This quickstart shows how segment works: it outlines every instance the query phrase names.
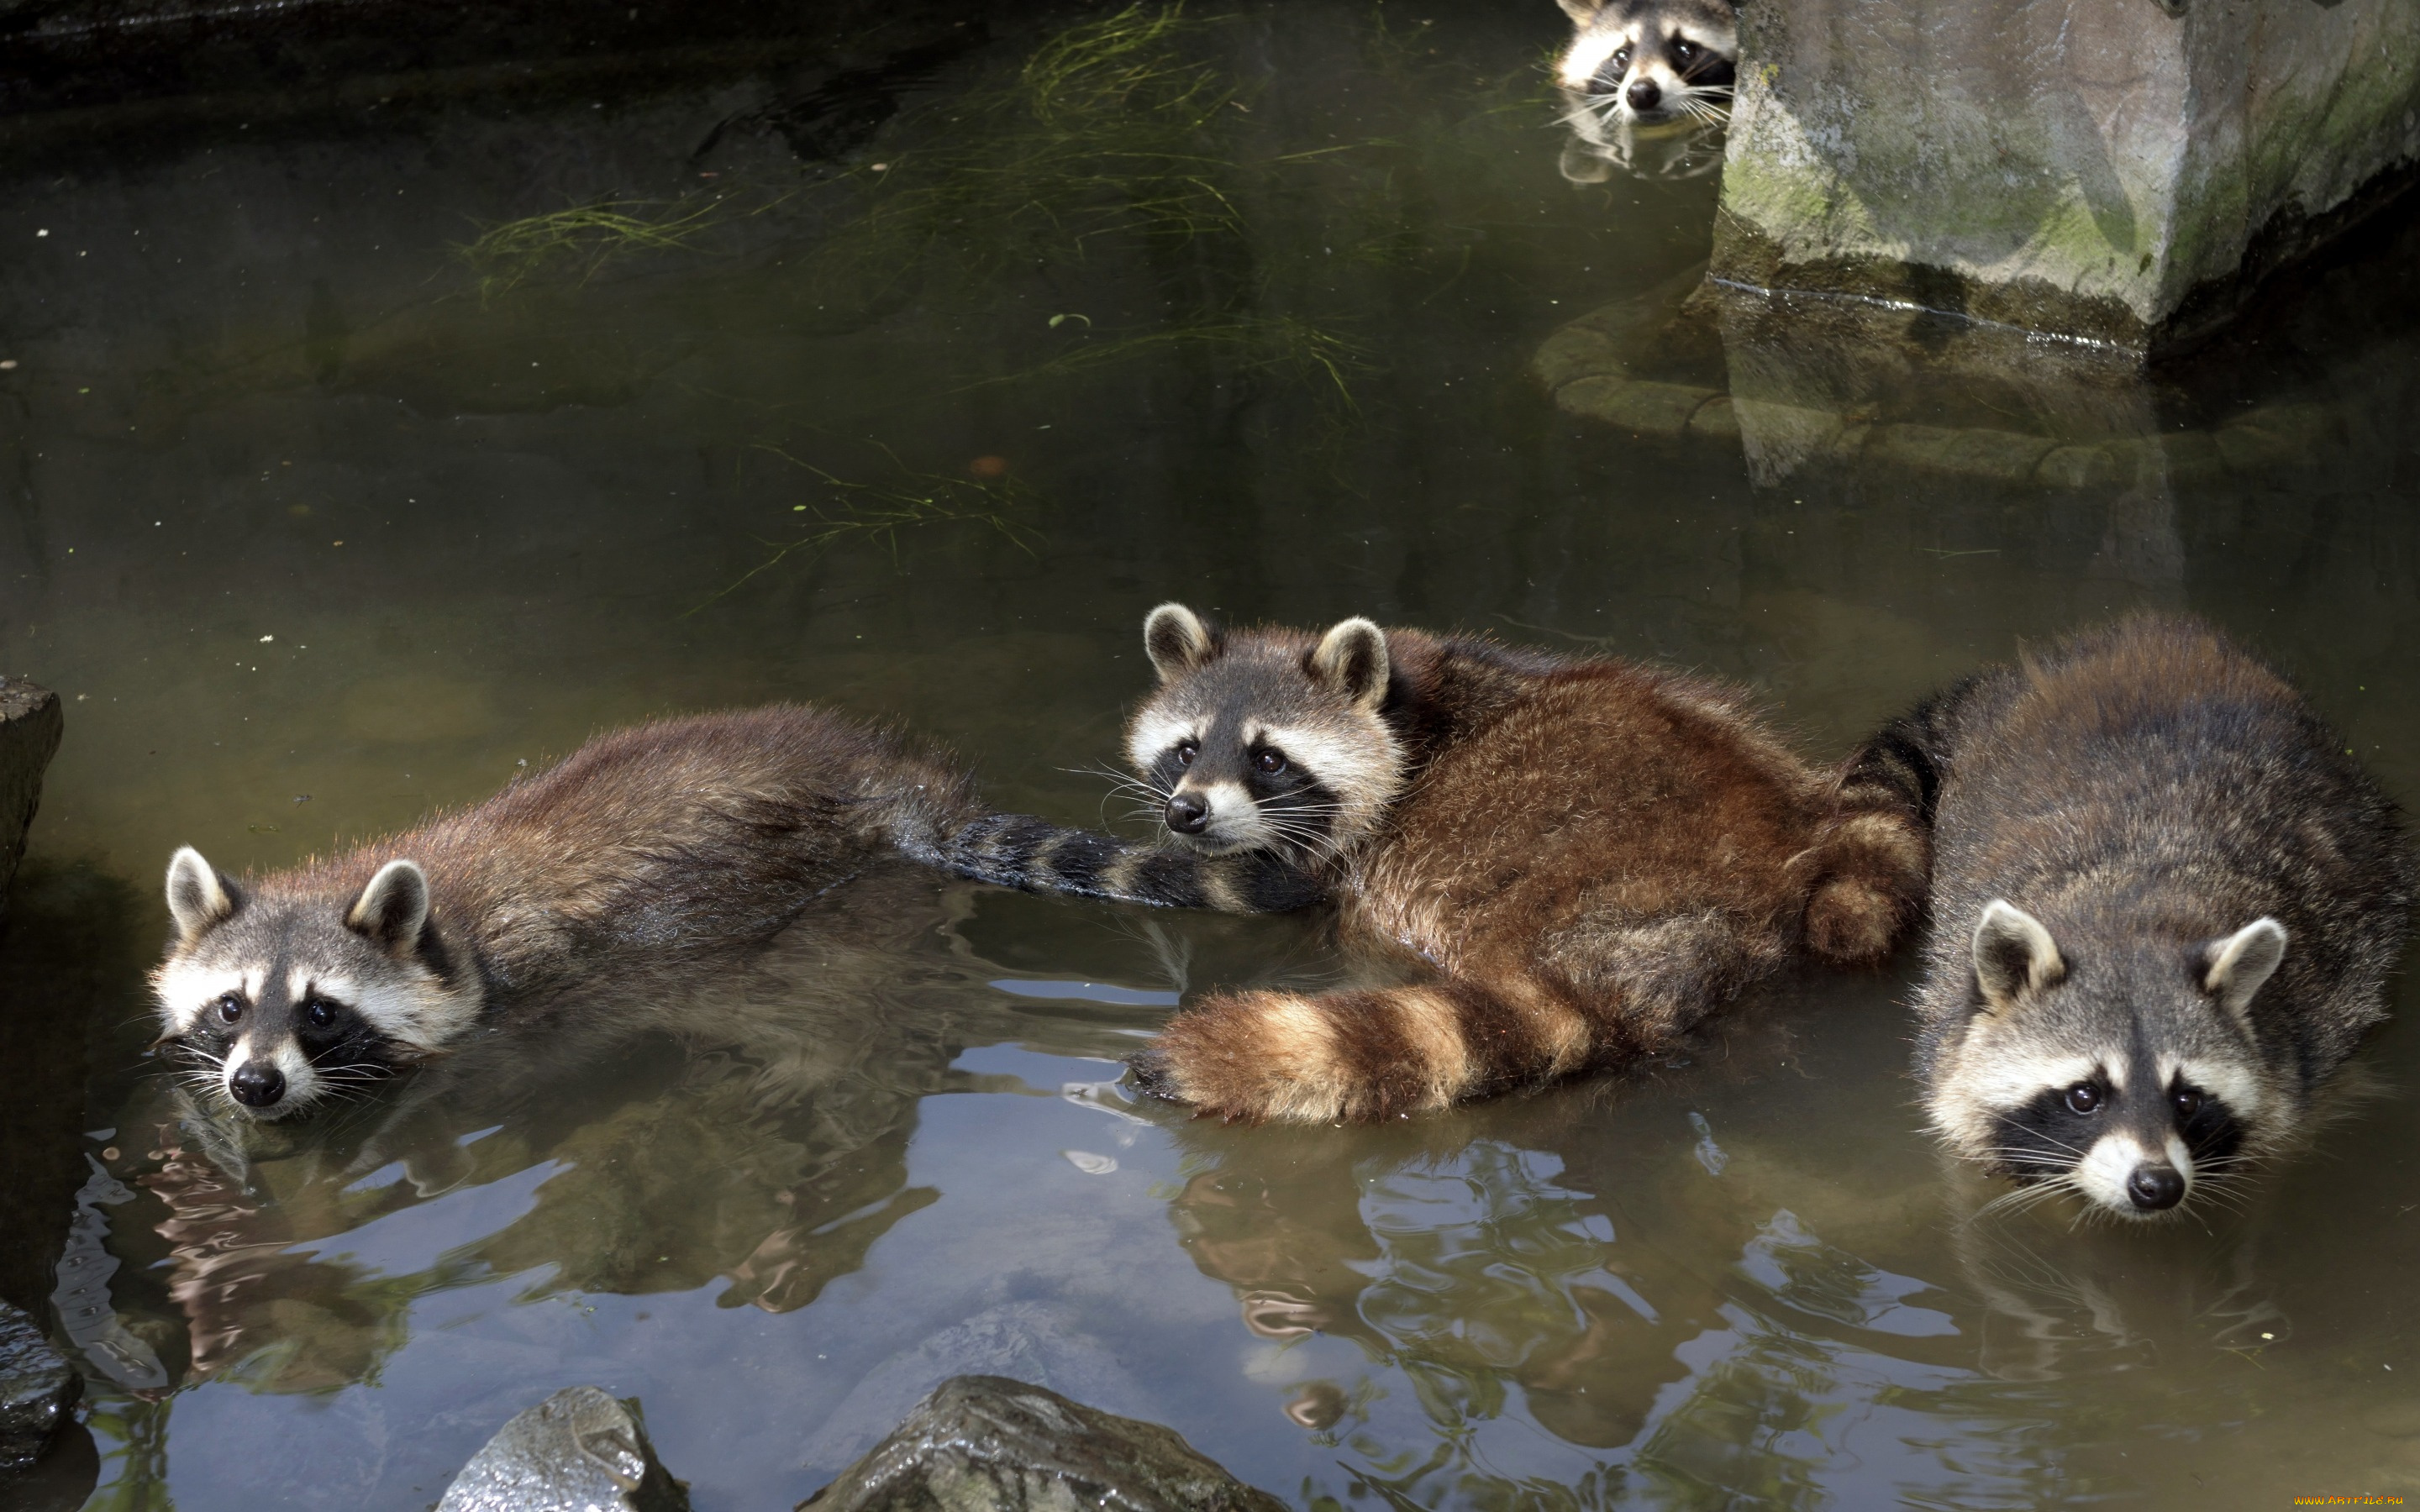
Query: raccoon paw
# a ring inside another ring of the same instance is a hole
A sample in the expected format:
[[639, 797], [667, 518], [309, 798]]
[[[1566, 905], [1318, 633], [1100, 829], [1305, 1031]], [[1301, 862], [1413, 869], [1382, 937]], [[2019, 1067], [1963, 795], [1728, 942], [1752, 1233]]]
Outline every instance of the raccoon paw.
[[1156, 1047], [1134, 1055], [1125, 1061], [1130, 1085], [1140, 1093], [1156, 1099], [1172, 1102], [1186, 1101], [1177, 1088], [1173, 1072], [1161, 1053]]
[[1838, 876], [1818, 885], [1806, 908], [1804, 928], [1807, 949], [1825, 962], [1850, 965], [1876, 965], [1889, 955], [1910, 913], [1903, 901], [1863, 878]]

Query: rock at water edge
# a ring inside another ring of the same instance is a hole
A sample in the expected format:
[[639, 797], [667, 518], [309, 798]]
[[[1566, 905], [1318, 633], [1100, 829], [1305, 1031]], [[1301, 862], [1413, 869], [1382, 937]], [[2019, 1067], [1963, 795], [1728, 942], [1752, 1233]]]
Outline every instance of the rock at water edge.
[[993, 1376], [962, 1376], [944, 1381], [888, 1439], [799, 1508], [798, 1512], [1282, 1512], [1284, 1503], [1239, 1482], [1169, 1428], [1089, 1409], [1042, 1388]]
[[616, 1512], [688, 1512], [687, 1491], [657, 1460], [634, 1400], [626, 1402], [595, 1386], [566, 1388], [510, 1420], [465, 1466], [440, 1502], [438, 1512], [583, 1512], [607, 1508]]
[[0, 908], [4, 908], [7, 890], [23, 853], [26, 833], [36, 813], [43, 774], [59, 744], [63, 724], [59, 700], [54, 692], [26, 681], [0, 676]]
[[58, 1437], [81, 1394], [82, 1378], [54, 1348], [26, 1313], [6, 1303], [0, 1303], [0, 1472], [26, 1469], [35, 1463]]

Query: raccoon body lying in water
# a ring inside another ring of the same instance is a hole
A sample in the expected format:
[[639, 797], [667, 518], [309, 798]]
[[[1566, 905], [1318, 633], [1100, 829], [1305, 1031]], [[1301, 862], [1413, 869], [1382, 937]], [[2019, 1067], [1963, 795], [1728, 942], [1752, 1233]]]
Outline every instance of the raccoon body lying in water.
[[2383, 986], [2404, 936], [2415, 875], [2394, 807], [2292, 687], [2203, 624], [2186, 617], [2141, 616], [2071, 640], [2048, 655], [1967, 680], [1887, 729], [1870, 748], [1869, 779], [1897, 781], [1933, 824], [1932, 914], [1917, 1063], [1932, 1124], [1955, 1152], [2009, 1177], [2072, 1191], [2109, 1213], [2146, 1218], [2180, 1208], [2204, 1181], [2236, 1173], [2291, 1140], [2305, 1122], [2312, 1090], [2384, 1013]]
[[1208, 860], [984, 810], [964, 769], [893, 735], [810, 707], [778, 706], [662, 720], [600, 735], [547, 772], [517, 780], [493, 798], [345, 854], [247, 882], [227, 878], [189, 847], [171, 860], [165, 892], [178, 934], [152, 980], [165, 1040], [200, 1057], [225, 1096], [258, 1117], [305, 1109], [342, 1086], [444, 1051], [502, 1000], [545, 994], [603, 969], [768, 938], [811, 901], [882, 856], [904, 856], [954, 874], [1010, 887], [1138, 902], [1246, 910], [1299, 906], [1316, 889], [1273, 857]]
[[1797, 958], [1866, 964], [1884, 957], [1919, 906], [1925, 861], [1921, 831], [1887, 785], [1870, 790], [1807, 766], [1758, 723], [1731, 688], [1615, 659], [1563, 657], [1346, 619], [1322, 636], [1285, 628], [1222, 632], [1173, 603], [1148, 617], [1145, 646], [1162, 683], [1131, 721], [1127, 755], [1164, 802], [1165, 824], [1178, 839], [1215, 857], [1273, 853], [1328, 879], [1349, 937], [1400, 946], [1435, 970], [1423, 982], [1311, 995], [1278, 990], [1219, 994], [1178, 1015], [1136, 1068], [1144, 1088], [1231, 1119], [1321, 1121], [1424, 1111], [1662, 1047], [1750, 981]]

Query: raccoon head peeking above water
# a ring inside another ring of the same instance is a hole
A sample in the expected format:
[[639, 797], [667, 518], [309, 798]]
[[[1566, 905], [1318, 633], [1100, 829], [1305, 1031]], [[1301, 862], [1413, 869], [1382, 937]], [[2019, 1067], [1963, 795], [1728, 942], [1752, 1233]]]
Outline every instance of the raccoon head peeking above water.
[[1319, 637], [1264, 632], [1232, 640], [1179, 603], [1155, 609], [1145, 623], [1145, 645], [1162, 686], [1137, 714], [1128, 730], [1127, 756], [1151, 787], [1169, 833], [1180, 843], [1214, 856], [1251, 850], [1282, 853], [1298, 865], [1314, 868], [1347, 852], [1373, 830], [1401, 789], [1406, 759], [1397, 735], [1381, 715], [1390, 682], [1385, 632], [1367, 619], [1347, 619]]
[[165, 890], [178, 942], [153, 979], [165, 1033], [206, 1065], [203, 1075], [233, 1101], [256, 1114], [309, 1105], [348, 1087], [385, 1075], [397, 1061], [433, 1052], [475, 1019], [484, 996], [479, 975], [432, 918], [427, 879], [409, 859], [389, 862], [346, 897], [290, 895], [283, 889], [241, 890], [189, 846], [171, 860]]
[[1736, 15], [1729, 0], [1559, 0], [1575, 25], [1575, 36], [1557, 63], [1557, 83], [1580, 100], [1580, 108], [1598, 125], [1649, 125], [1691, 119], [1712, 121], [1728, 115], [1735, 81], [1738, 46]]
[[1928, 1101], [1935, 1125], [1963, 1152], [2010, 1175], [2079, 1195], [2109, 1213], [2147, 1218], [2178, 1209], [2199, 1180], [2226, 1173], [2273, 1143], [2295, 1091], [2278, 1082], [2256, 1052], [2251, 1005], [2285, 958], [2288, 934], [2275, 919], [2264, 918], [2185, 951], [2131, 939], [2114, 950], [2106, 930], [2076, 930], [2074, 943], [2101, 946], [2070, 961], [2044, 922], [2002, 899], [1989, 903], [1972, 937], [1976, 1012], [1964, 1035], [1945, 1052]]

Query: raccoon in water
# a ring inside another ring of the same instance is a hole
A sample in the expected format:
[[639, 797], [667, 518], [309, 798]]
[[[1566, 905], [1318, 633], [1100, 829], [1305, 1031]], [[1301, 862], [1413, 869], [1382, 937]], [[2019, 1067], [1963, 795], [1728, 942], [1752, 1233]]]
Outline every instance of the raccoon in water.
[[1171, 603], [1148, 616], [1144, 640], [1161, 683], [1130, 721], [1126, 754], [1159, 799], [1167, 829], [1208, 857], [1268, 855], [1327, 881], [1348, 938], [1391, 944], [1431, 968], [1424, 981], [1314, 995], [1278, 991], [1219, 993], [1180, 1013], [1135, 1067], [1144, 1088], [1230, 1119], [1311, 1121], [1373, 1119], [1432, 1109], [1663, 1048], [1749, 982], [1798, 958], [1857, 965], [1882, 960], [1918, 910], [1926, 873], [1922, 831], [1892, 788], [1809, 767], [1763, 727], [1736, 690], [1705, 679], [1610, 658], [1561, 656], [1348, 619], [1323, 634], [1286, 629], [1222, 630]]
[[1556, 82], [1604, 125], [1629, 124], [1651, 125], [1687, 119], [1718, 120], [1729, 112], [1735, 83], [1738, 55], [1737, 16], [1729, 0], [1559, 0], [1575, 25], [1574, 38], [1557, 60]]
[[1555, 72], [1571, 137], [1563, 150], [1559, 171], [1575, 183], [1602, 183], [1616, 170], [1649, 178], [1681, 179], [1714, 172], [1723, 162], [1722, 130], [1730, 114], [1738, 58], [1737, 19], [1729, 0], [1560, 0], [1575, 25], [1574, 36], [1558, 58]]
[[661, 720], [599, 735], [547, 772], [517, 779], [490, 800], [336, 856], [249, 881], [224, 875], [190, 846], [175, 854], [165, 886], [176, 934], [152, 978], [163, 1040], [199, 1061], [198, 1074], [240, 1108], [260, 1118], [290, 1115], [358, 1081], [443, 1052], [489, 1013], [598, 973], [770, 937], [813, 900], [883, 856], [899, 855], [956, 875], [1018, 888], [1146, 903], [1249, 911], [1300, 906], [1319, 887], [1274, 856], [1224, 859], [1131, 843], [984, 809], [964, 768], [895, 734], [810, 707], [780, 705]]
[[2290, 1143], [2307, 1123], [2313, 1090], [2386, 1012], [2382, 988], [2402, 944], [2416, 875], [2395, 807], [2284, 678], [2194, 618], [2143, 614], [1958, 684], [1885, 729], [1867, 749], [1864, 780], [1897, 787], [1932, 826], [1933, 877], [1916, 1064], [1932, 1126], [1955, 1153], [2019, 1181], [2073, 1193], [2108, 1213], [2144, 1219], [2180, 1211], [2205, 1183], [2241, 1174]]

